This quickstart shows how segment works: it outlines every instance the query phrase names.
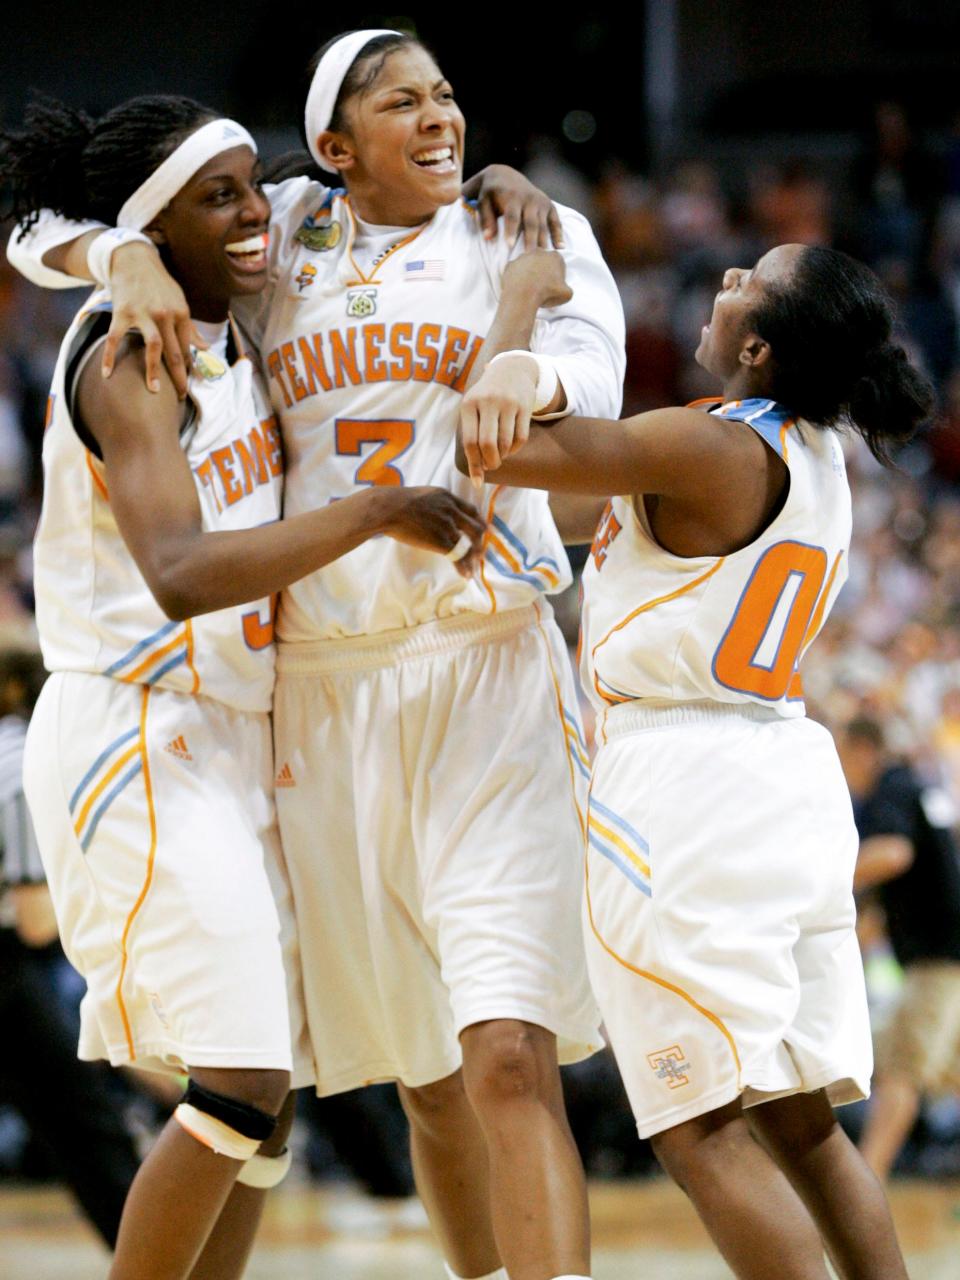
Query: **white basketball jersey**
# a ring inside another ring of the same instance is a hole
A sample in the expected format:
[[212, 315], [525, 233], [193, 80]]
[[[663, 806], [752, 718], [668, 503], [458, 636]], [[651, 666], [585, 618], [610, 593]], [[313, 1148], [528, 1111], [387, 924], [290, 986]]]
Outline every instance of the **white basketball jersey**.
[[761, 703], [788, 717], [805, 714], [799, 662], [821, 627], [847, 575], [847, 559], [851, 530], [851, 502], [842, 452], [836, 433], [793, 420], [786, 409], [772, 401], [755, 399], [715, 405], [714, 413], [749, 424], [783, 459], [789, 469], [789, 491], [782, 509], [766, 530], [747, 547], [726, 556], [681, 557], [664, 550], [653, 538], [641, 505], [639, 514], [631, 497], [614, 497], [603, 514], [583, 576], [581, 675], [587, 692], [598, 709], [637, 699], [677, 702], [696, 700]]
[[[274, 219], [271, 228], [272, 292], [257, 311], [256, 301], [242, 313], [259, 345], [274, 407], [282, 419], [287, 468], [284, 512], [293, 515], [348, 495], [369, 484], [441, 485], [478, 506], [490, 527], [482, 570], [467, 582], [445, 558], [386, 539], [374, 539], [283, 592], [277, 633], [286, 642], [379, 633], [469, 611], [490, 612], [524, 606], [544, 592], [561, 591], [571, 580], [568, 562], [543, 493], [489, 485], [478, 494], [454, 466], [454, 448], [461, 397], [498, 303], [500, 278], [511, 251], [501, 240], [485, 242], [474, 210], [462, 202], [443, 207], [423, 228], [360, 231], [348, 197], [303, 179], [284, 184], [273, 192]], [[566, 238], [579, 244], [580, 297], [608, 315], [611, 355], [604, 369], [619, 398], [622, 373], [622, 313], [614, 286], [584, 219], [565, 211]], [[558, 338], [561, 326], [549, 320], [541, 328], [576, 350], [575, 329]], [[620, 400], [595, 406], [594, 413], [618, 412]]]
[[[49, 401], [43, 451], [44, 499], [34, 549], [37, 619], [45, 665], [50, 669], [98, 673], [121, 680], [207, 696], [242, 710], [265, 711], [271, 708], [274, 674], [273, 611], [269, 598], [182, 622], [171, 621], [156, 603], [121, 535], [111, 509], [104, 467], [78, 436], [69, 411], [75, 374], [90, 346], [108, 327], [110, 302], [98, 293], [75, 319], [61, 347]], [[205, 531], [243, 529], [275, 521], [281, 515], [282, 457], [278, 427], [253, 364], [244, 356], [229, 365], [208, 352], [199, 354], [188, 387], [196, 417], [183, 435], [185, 453], [195, 477]]]

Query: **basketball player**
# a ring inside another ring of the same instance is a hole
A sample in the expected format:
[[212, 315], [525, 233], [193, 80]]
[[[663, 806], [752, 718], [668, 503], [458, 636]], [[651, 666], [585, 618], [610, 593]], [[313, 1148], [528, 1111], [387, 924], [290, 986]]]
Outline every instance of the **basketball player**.
[[34, 554], [38, 624], [49, 678], [27, 736], [25, 783], [66, 953], [89, 984], [82, 1011], [80, 1056], [190, 1072], [189, 1090], [135, 1180], [123, 1214], [111, 1277], [133, 1280], [238, 1276], [251, 1243], [265, 1189], [279, 1182], [289, 1164], [280, 1112], [292, 1081], [291, 1031], [301, 1074], [313, 1075], [308, 1052], [299, 1042], [302, 1014], [294, 933], [283, 927], [291, 988], [289, 1011], [280, 918], [290, 913], [275, 824], [270, 712], [274, 678], [272, 593], [380, 532], [443, 552], [466, 538], [468, 566], [484, 525], [465, 503], [438, 489], [366, 490], [331, 506], [279, 521], [282, 465], [279, 435], [262, 385], [228, 321], [229, 298], [257, 293], [265, 284], [269, 206], [259, 186], [255, 143], [242, 127], [186, 98], [135, 98], [95, 123], [53, 102], [34, 105], [23, 132], [5, 135], [1, 170], [21, 212], [41, 201], [145, 231], [181, 284], [210, 347], [194, 358], [185, 406], [165, 373], [156, 397], [145, 390], [143, 344], [125, 341], [109, 383], [99, 375], [99, 351], [109, 323], [109, 294], [95, 293], [64, 338], [54, 378], [44, 446], [45, 494]]
[[824, 1243], [840, 1276], [887, 1280], [906, 1275], [882, 1190], [835, 1120], [831, 1106], [865, 1097], [873, 1062], [852, 892], [857, 843], [850, 801], [830, 734], [805, 718], [799, 660], [820, 629], [845, 577], [850, 534], [850, 496], [835, 423], [848, 421], [882, 462], [931, 409], [931, 390], [891, 339], [891, 310], [876, 278], [864, 266], [833, 250], [786, 244], [764, 255], [752, 270], [728, 269], [697, 352], [697, 361], [723, 384], [721, 400], [652, 412], [618, 423], [570, 418], [504, 458], [497, 434], [523, 435], [537, 392], [540, 358], [522, 350], [533, 319], [529, 285], [504, 302], [491, 343], [501, 350], [465, 398], [463, 468], [501, 481], [578, 494], [614, 494], [598, 526], [583, 579], [582, 677], [600, 718], [588, 816], [586, 928], [591, 976], [642, 1136], [649, 1136], [663, 1165], [690, 1196], [732, 1270], [742, 1278], [825, 1280]]
[[[580, 1058], [600, 1044], [580, 937], [584, 749], [566, 651], [545, 597], [570, 582], [568, 563], [544, 497], [491, 486], [477, 499], [490, 528], [479, 574], [469, 582], [420, 553], [376, 543], [283, 595], [278, 624], [282, 645], [276, 706], [280, 824], [299, 918], [310, 1032], [320, 1093], [337, 1092], [374, 1079], [397, 1078], [410, 1119], [417, 1181], [453, 1276], [541, 1280], [589, 1273], [589, 1234], [583, 1174], [563, 1109], [556, 1059]], [[396, 32], [362, 31], [339, 37], [320, 52], [305, 110], [306, 136], [317, 170], [272, 190], [271, 289], [242, 315], [262, 352], [289, 462], [285, 509], [290, 513], [370, 487], [393, 487], [429, 479], [471, 493], [453, 465], [458, 404], [494, 313], [511, 243], [486, 239], [476, 213], [460, 199], [464, 122], [446, 78], [420, 43]], [[585, 220], [561, 210], [567, 270], [575, 301], [547, 310], [536, 338], [552, 367], [534, 407], [545, 414], [568, 410], [612, 416], [619, 412], [623, 369], [623, 320], [619, 297]], [[123, 290], [124, 310], [162, 288], [141, 282]]]

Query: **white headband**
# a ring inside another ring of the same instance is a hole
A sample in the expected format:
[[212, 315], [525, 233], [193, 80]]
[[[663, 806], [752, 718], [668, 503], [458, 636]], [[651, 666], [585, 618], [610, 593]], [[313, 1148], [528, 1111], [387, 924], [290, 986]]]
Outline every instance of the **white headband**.
[[329, 172], [336, 172], [336, 168], [324, 158], [317, 147], [317, 137], [328, 129], [344, 79], [363, 47], [378, 36], [403, 34], [390, 29], [369, 29], [351, 33], [343, 37], [329, 48], [316, 68], [307, 97], [305, 108], [305, 130], [310, 153], [319, 166]]
[[256, 142], [245, 128], [233, 120], [221, 118], [204, 125], [191, 134], [160, 164], [126, 201], [120, 210], [117, 220], [117, 227], [141, 230], [147, 226], [204, 164], [217, 155], [240, 145], [246, 145], [257, 155]]

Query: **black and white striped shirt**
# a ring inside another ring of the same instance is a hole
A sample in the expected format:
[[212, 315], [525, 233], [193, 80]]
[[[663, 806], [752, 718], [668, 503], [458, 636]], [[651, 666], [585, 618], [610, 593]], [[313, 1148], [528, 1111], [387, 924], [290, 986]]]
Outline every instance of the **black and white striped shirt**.
[[45, 877], [30, 816], [23, 791], [23, 755], [27, 724], [20, 717], [11, 715], [0, 719], [0, 888], [45, 882]]

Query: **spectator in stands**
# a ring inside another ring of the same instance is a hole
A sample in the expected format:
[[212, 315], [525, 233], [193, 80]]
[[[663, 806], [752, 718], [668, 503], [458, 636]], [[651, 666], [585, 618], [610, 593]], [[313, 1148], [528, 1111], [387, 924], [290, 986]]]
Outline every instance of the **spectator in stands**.
[[924, 785], [910, 768], [888, 757], [881, 724], [864, 716], [847, 723], [837, 742], [852, 798], [861, 843], [854, 888], [861, 892], [875, 890], [885, 913], [889, 940], [906, 976], [901, 1002], [879, 1044], [872, 1100], [860, 1146], [864, 1157], [880, 1178], [885, 1180], [912, 1129], [923, 1095], [960, 1087], [960, 860], [950, 826], [955, 817], [952, 803], [941, 789]]

